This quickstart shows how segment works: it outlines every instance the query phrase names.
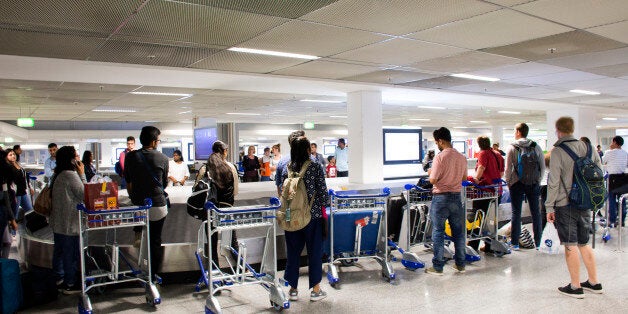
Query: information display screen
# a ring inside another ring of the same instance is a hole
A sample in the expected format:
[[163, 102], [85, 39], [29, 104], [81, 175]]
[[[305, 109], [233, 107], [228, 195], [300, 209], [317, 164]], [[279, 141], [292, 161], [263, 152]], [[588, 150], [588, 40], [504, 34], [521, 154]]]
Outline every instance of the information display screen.
[[214, 143], [217, 139], [217, 128], [198, 128], [194, 130], [194, 140], [195, 156], [195, 160], [207, 160], [212, 152], [212, 147]]
[[422, 137], [420, 129], [384, 129], [383, 132], [384, 164], [404, 164], [421, 163], [421, 148]]

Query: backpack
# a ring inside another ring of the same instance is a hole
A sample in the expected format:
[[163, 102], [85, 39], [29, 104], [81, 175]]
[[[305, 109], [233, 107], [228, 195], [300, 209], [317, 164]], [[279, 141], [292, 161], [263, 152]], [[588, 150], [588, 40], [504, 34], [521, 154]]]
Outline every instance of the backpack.
[[121, 163], [118, 161], [117, 161], [114, 166], [114, 169], [115, 173], [121, 176], [122, 176], [123, 172], [122, 170]]
[[[579, 157], [564, 142], [557, 146], [561, 148], [574, 160], [573, 177], [573, 182], [571, 191], [568, 196], [570, 205], [580, 210], [596, 209], [600, 209], [603, 205], [607, 198], [607, 191], [605, 183], [603, 170], [592, 160], [592, 150], [591, 145], [587, 144], [587, 152], [585, 156]], [[564, 183], [563, 181], [563, 186], [567, 189]]]
[[186, 205], [188, 214], [193, 217], [202, 221], [207, 220], [207, 211], [204, 207], [206, 202], [210, 201], [218, 207], [218, 197], [217, 192], [218, 188], [216, 184], [207, 174], [206, 169], [206, 165], [203, 165], [199, 170], [197, 180], [192, 189], [192, 194], [188, 199]]
[[311, 220], [311, 210], [314, 199], [314, 196], [308, 203], [308, 198], [306, 186], [303, 178], [311, 161], [307, 160], [303, 165], [299, 173], [293, 172], [288, 166], [288, 177], [284, 180], [282, 192], [280, 197], [281, 203], [280, 207], [276, 213], [278, 223], [280, 227], [286, 231], [295, 231], [303, 229]]
[[536, 151], [536, 142], [532, 142], [529, 147], [521, 147], [513, 145], [517, 152], [517, 157], [516, 172], [520, 182], [526, 185], [533, 185], [538, 183], [541, 176], [539, 160]]

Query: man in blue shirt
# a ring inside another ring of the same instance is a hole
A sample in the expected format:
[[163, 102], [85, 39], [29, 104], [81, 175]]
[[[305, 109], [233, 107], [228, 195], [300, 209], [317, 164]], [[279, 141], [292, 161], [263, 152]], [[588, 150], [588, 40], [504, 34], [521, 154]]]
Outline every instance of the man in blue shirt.
[[56, 153], [58, 149], [57, 144], [55, 143], [51, 143], [48, 145], [48, 149], [50, 156], [50, 157], [45, 160], [44, 169], [44, 175], [46, 180], [49, 181], [53, 175], [54, 174], [54, 170], [56, 167]]
[[346, 143], [344, 138], [340, 138], [338, 141], [338, 145], [335, 150], [335, 154], [337, 171], [337, 177], [348, 177], [349, 173], [348, 162], [348, 147], [346, 147]]

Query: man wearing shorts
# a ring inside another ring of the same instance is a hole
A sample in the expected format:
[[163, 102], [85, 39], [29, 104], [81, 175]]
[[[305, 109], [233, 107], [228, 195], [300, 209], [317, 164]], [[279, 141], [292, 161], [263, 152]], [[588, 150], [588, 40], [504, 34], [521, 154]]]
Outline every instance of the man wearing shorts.
[[[565, 246], [565, 258], [570, 276], [570, 283], [563, 287], [558, 288], [559, 293], [579, 299], [584, 298], [583, 289], [599, 294], [603, 291], [597, 277], [595, 257], [592, 248], [588, 244], [591, 225], [591, 210], [580, 210], [569, 205], [568, 196], [572, 185], [574, 164], [573, 159], [559, 145], [564, 143], [579, 156], [585, 156], [588, 144], [573, 137], [574, 127], [574, 120], [570, 117], [560, 117], [555, 124], [558, 140], [551, 151], [549, 176], [547, 186], [547, 199], [545, 203], [547, 211], [547, 221], [555, 224], [561, 244]], [[588, 274], [588, 280], [580, 283], [580, 261], [578, 251], [580, 253]], [[592, 154], [592, 159], [601, 169], [601, 162], [598, 154]]]

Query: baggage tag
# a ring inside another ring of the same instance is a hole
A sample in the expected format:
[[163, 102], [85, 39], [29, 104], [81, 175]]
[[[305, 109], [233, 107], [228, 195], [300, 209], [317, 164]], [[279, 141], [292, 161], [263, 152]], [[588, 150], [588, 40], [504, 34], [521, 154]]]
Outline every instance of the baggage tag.
[[367, 216], [361, 219], [356, 220], [355, 223], [356, 226], [361, 226], [363, 227], [369, 224], [370, 218]]
[[378, 216], [379, 216], [377, 211], [373, 211], [373, 218], [371, 223], [373, 224], [377, 224]]

